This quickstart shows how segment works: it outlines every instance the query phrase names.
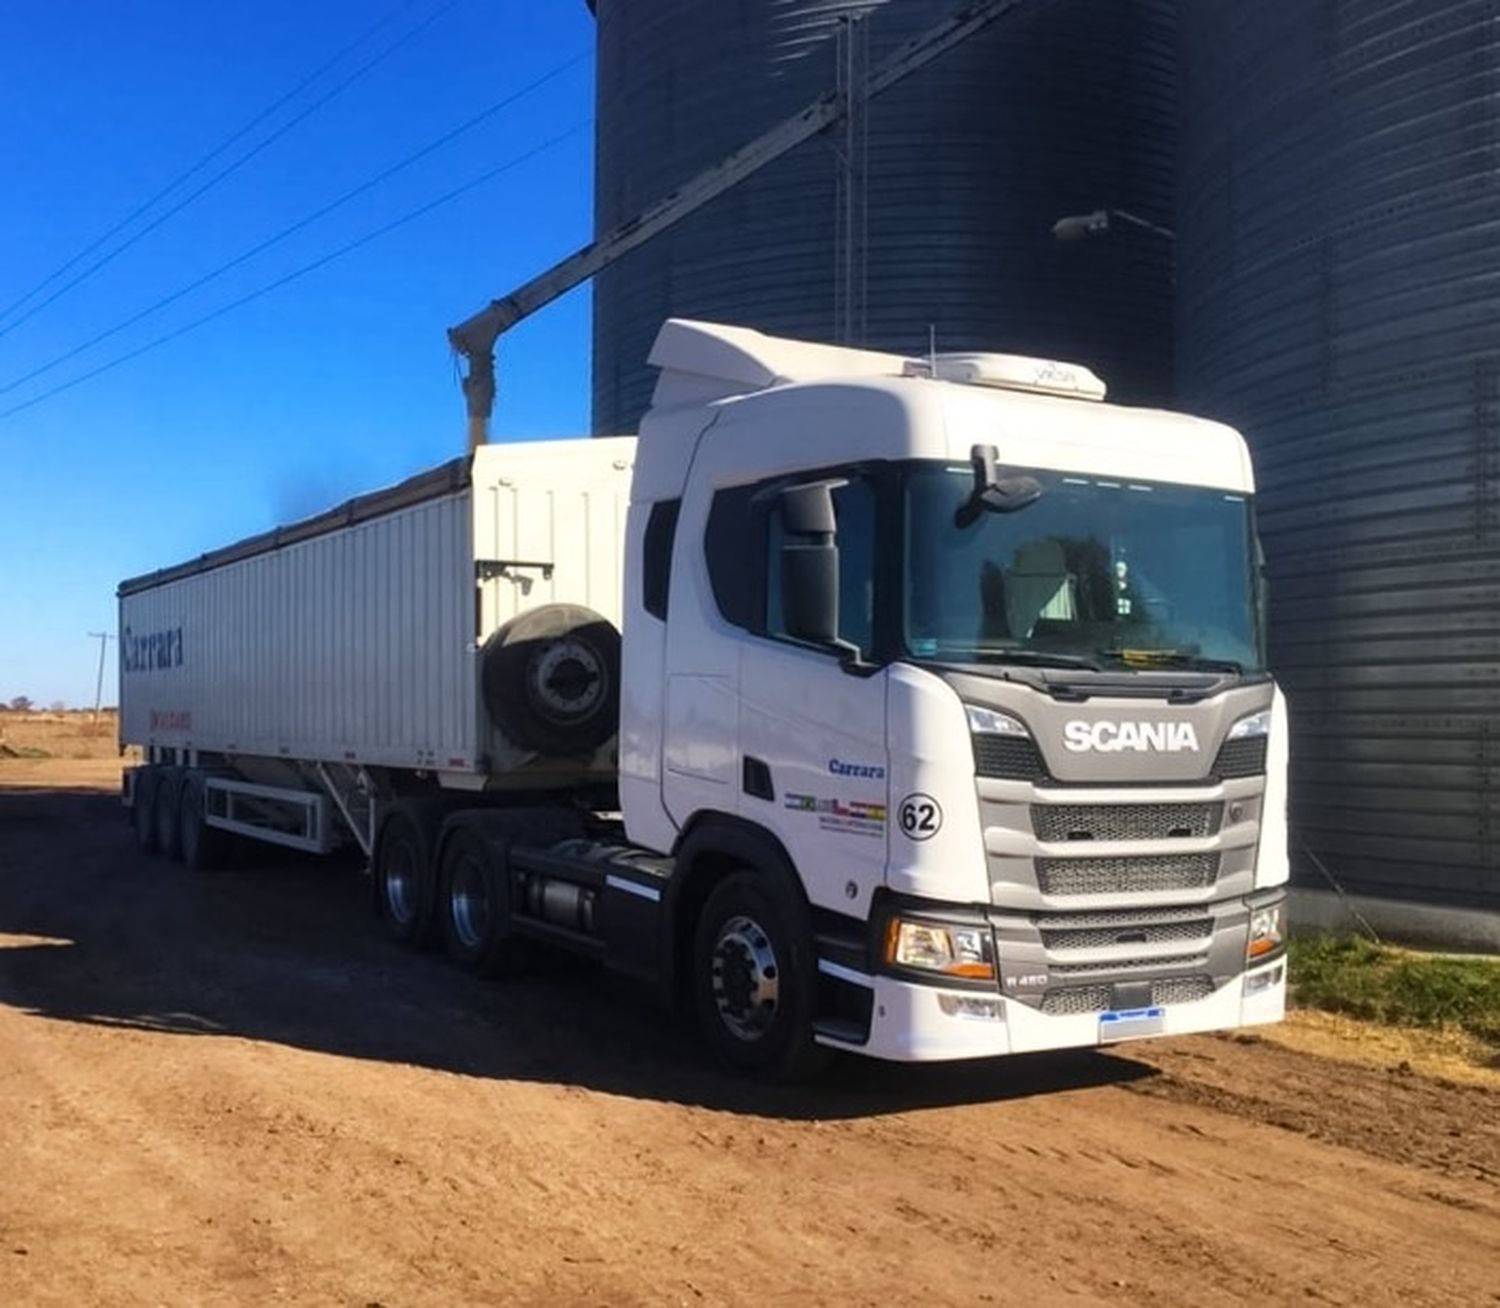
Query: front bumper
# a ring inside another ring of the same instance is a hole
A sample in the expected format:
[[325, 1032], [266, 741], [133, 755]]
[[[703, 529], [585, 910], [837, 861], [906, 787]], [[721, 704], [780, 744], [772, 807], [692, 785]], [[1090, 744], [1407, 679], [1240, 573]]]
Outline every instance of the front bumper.
[[[877, 973], [869, 978], [874, 994], [868, 1039], [856, 1044], [830, 1034], [817, 1036], [820, 1043], [882, 1059], [898, 1061], [946, 1061], [1119, 1043], [1106, 1037], [1098, 1012], [1052, 1016], [995, 992], [945, 988]], [[1201, 999], [1161, 1006], [1161, 1028], [1151, 1034], [1174, 1035], [1232, 1029], [1281, 1021], [1285, 1012], [1286, 969], [1284, 956], [1233, 977]]]

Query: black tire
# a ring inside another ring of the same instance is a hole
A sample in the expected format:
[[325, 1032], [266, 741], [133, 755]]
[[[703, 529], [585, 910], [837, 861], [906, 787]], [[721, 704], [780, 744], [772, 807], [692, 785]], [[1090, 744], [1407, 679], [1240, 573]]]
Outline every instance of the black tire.
[[748, 871], [731, 874], [715, 887], [704, 906], [695, 931], [693, 986], [700, 1031], [719, 1057], [738, 1070], [780, 1080], [799, 1081], [813, 1076], [825, 1066], [830, 1055], [812, 1039], [816, 967], [814, 947], [805, 912], [768, 878]]
[[155, 844], [157, 853], [176, 862], [181, 859], [180, 799], [181, 791], [181, 774], [175, 769], [161, 769], [155, 790], [153, 805], [154, 824], [156, 829]]
[[228, 833], [205, 824], [206, 794], [203, 775], [191, 772], [183, 777], [179, 793], [179, 845], [183, 863], [193, 871], [206, 871], [221, 868], [228, 859]]
[[452, 961], [479, 976], [515, 976], [525, 971], [531, 957], [530, 942], [515, 936], [510, 929], [508, 841], [488, 837], [475, 825], [456, 824], [444, 842], [439, 873], [439, 903], [446, 952]]
[[373, 876], [376, 911], [388, 936], [398, 942], [424, 948], [433, 941], [433, 899], [430, 845], [424, 825], [409, 811], [398, 809], [384, 823], [375, 852]]
[[155, 766], [145, 766], [136, 771], [134, 781], [131, 816], [136, 846], [139, 851], [145, 854], [157, 853], [155, 807], [156, 791], [160, 773]]
[[620, 701], [620, 634], [608, 620], [586, 607], [553, 603], [522, 613], [493, 634], [485, 645], [482, 666], [483, 700], [495, 725], [515, 744], [548, 756], [583, 756], [601, 747], [617, 733]]

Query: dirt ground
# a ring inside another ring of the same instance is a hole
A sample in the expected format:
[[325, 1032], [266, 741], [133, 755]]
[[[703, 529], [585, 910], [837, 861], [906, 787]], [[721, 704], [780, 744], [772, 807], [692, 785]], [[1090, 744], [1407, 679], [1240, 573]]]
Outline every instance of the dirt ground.
[[384, 943], [373, 930], [356, 870], [287, 859], [203, 877], [135, 854], [114, 795], [119, 765], [109, 760], [5, 759], [0, 776], [0, 1303], [610, 1304], [1500, 1304], [1500, 1089], [1424, 1077], [1403, 1064], [1342, 1061], [1259, 1037], [1203, 1037], [970, 1066], [905, 1068], [846, 1061], [817, 1089], [764, 1089], [718, 1073], [672, 1020], [601, 976], [568, 972], [486, 984]]

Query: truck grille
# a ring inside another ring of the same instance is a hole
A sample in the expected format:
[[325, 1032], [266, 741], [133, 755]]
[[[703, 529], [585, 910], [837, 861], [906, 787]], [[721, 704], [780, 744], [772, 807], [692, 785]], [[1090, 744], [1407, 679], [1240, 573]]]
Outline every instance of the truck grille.
[[1212, 779], [1217, 780], [1235, 779], [1262, 775], [1266, 772], [1267, 752], [1267, 737], [1262, 736], [1233, 740], [1226, 740], [1222, 745], [1216, 758], [1212, 773]]
[[1119, 945], [1194, 942], [1205, 940], [1212, 934], [1212, 919], [1200, 916], [1184, 917], [1174, 915], [1168, 920], [1143, 920], [1140, 913], [1124, 912], [1096, 915], [1085, 923], [1053, 926], [1042, 925], [1040, 935], [1046, 950], [1074, 950], [1107, 948]]
[[[1049, 989], [1043, 997], [1040, 1009], [1047, 1015], [1074, 1015], [1082, 1013], [1109, 1011], [1113, 1004], [1113, 986], [1106, 984], [1090, 984]], [[1152, 1003], [1156, 1005], [1190, 1002], [1207, 997], [1215, 988], [1209, 976], [1185, 976], [1160, 979], [1152, 983]]]
[[1205, 998], [1213, 992], [1215, 986], [1211, 977], [1199, 975], [1164, 978], [1153, 983], [1153, 1002], [1160, 1004], [1191, 1002]]
[[1213, 802], [1166, 804], [1083, 804], [1033, 805], [1031, 811], [1034, 832], [1041, 841], [1049, 843], [1067, 841], [1118, 841], [1203, 838], [1218, 834], [1222, 820], [1223, 803]]
[[1049, 772], [1034, 741], [1025, 738], [978, 733], [972, 735], [976, 772], [978, 776], [987, 778], [1036, 781], [1049, 780]]
[[[1031, 739], [974, 732], [972, 742], [977, 776], [985, 778], [1045, 782], [1053, 779], [1036, 743]], [[1210, 785], [1220, 781], [1265, 775], [1268, 739], [1264, 736], [1237, 740], [1228, 740], [1223, 743], [1204, 782]]]
[[1128, 857], [1078, 858], [1037, 858], [1035, 864], [1038, 885], [1044, 894], [1061, 896], [1199, 889], [1212, 885], [1217, 877], [1219, 856], [1215, 853]]
[[1045, 1014], [1062, 1016], [1083, 1013], [1107, 1011], [1111, 1005], [1113, 993], [1112, 985], [1074, 986], [1048, 990], [1043, 997], [1041, 1008]]
[[1086, 974], [1108, 974], [1112, 976], [1123, 973], [1140, 972], [1193, 965], [1203, 965], [1207, 963], [1207, 954], [1160, 958], [1153, 958], [1070, 964], [1052, 964], [1049, 971], [1052, 976], [1076, 976]]

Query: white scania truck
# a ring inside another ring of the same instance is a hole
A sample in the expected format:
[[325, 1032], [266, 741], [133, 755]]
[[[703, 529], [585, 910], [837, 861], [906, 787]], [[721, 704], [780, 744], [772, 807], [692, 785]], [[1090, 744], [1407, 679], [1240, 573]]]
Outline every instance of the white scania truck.
[[1283, 699], [1265, 670], [1251, 464], [1241, 435], [1212, 421], [1105, 404], [1103, 386], [1084, 368], [1001, 355], [902, 357], [774, 339], [746, 329], [669, 320], [651, 355], [661, 379], [638, 438], [486, 446], [466, 458], [321, 516], [121, 585], [123, 739], [147, 750], [125, 787], [140, 845], [206, 867], [236, 835], [317, 851], [354, 843], [368, 856], [373, 900], [389, 932], [414, 944], [442, 939], [455, 961], [484, 973], [511, 971], [544, 946], [595, 959], [694, 1012], [709, 1043], [733, 1065], [771, 1073], [800, 1073], [827, 1047], [904, 1061], [990, 1056], [1277, 1021], [1284, 1010], [1287, 728]]

